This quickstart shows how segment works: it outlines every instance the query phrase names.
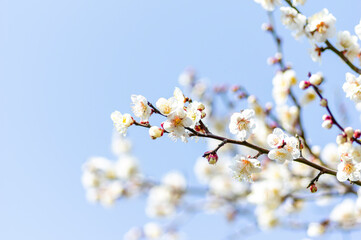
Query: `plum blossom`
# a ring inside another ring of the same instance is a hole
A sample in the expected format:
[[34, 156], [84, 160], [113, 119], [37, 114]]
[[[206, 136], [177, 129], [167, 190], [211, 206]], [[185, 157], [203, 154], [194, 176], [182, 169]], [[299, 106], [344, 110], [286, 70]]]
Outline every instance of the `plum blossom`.
[[290, 7], [282, 7], [280, 8], [281, 12], [281, 20], [282, 24], [286, 26], [289, 29], [295, 31], [294, 34], [295, 38], [299, 37], [304, 34], [304, 30], [303, 29], [306, 24], [306, 16], [303, 15], [299, 13], [294, 9]]
[[191, 119], [187, 116], [187, 114], [183, 108], [178, 108], [177, 110], [172, 113], [168, 115], [167, 120], [162, 124], [164, 129], [169, 132], [169, 136], [174, 140], [180, 138], [183, 142], [187, 142], [188, 133], [185, 131], [185, 127], [190, 127], [193, 123]]
[[292, 3], [294, 6], [300, 5], [304, 5], [306, 1], [307, 0], [293, 0]]
[[343, 52], [346, 57], [351, 61], [360, 53], [360, 47], [357, 42], [357, 38], [356, 36], [352, 36], [349, 31], [342, 31], [337, 33], [337, 40], [336, 45], [339, 49], [339, 50]]
[[345, 199], [344, 201], [339, 204], [335, 206], [335, 207], [330, 214], [330, 220], [337, 223], [342, 227], [348, 229], [346, 228], [350, 228], [360, 221], [359, 218], [358, 214], [356, 210], [356, 205], [354, 200], [350, 199]]
[[309, 48], [309, 53], [311, 57], [312, 61], [316, 62], [321, 63], [321, 56], [323, 49], [316, 45], [317, 44], [312, 44], [312, 48], [310, 50]]
[[307, 235], [310, 237], [316, 237], [321, 235], [325, 233], [326, 229], [325, 225], [321, 223], [313, 222], [311, 222], [308, 227], [307, 231]]
[[268, 11], [272, 11], [274, 10], [276, 5], [281, 5], [281, 0], [253, 0], [257, 3], [261, 5], [264, 9]]
[[131, 98], [133, 104], [132, 109], [133, 112], [135, 116], [140, 118], [142, 123], [150, 121], [149, 120], [149, 118], [151, 114], [151, 109], [148, 105], [148, 101], [147, 100], [144, 96], [140, 95], [132, 95]]
[[246, 109], [239, 113], [233, 113], [230, 120], [229, 128], [231, 133], [236, 135], [241, 141], [243, 141], [247, 140], [249, 136], [253, 133], [255, 126], [255, 122], [254, 117], [255, 113], [253, 109]]
[[186, 110], [187, 114], [187, 117], [191, 119], [192, 120], [192, 124], [191, 127], [193, 128], [201, 119], [202, 115], [202, 111], [205, 109], [203, 104], [199, 102], [195, 101], [194, 101], [188, 105]]
[[319, 12], [308, 18], [308, 24], [306, 25], [306, 29], [305, 29], [309, 35], [310, 39], [314, 40], [317, 42], [324, 42], [329, 38], [333, 37], [336, 31], [335, 25], [336, 19], [327, 9], [323, 9], [323, 10]]
[[347, 181], [348, 179], [351, 181], [356, 181], [361, 180], [361, 164], [357, 162], [350, 158], [343, 158], [341, 163], [338, 164], [337, 171], [337, 176], [336, 174], [337, 179], [341, 182]]
[[283, 163], [287, 160], [291, 161], [296, 158], [300, 157], [299, 142], [295, 137], [290, 137], [285, 134], [284, 134], [282, 130], [278, 128], [276, 128], [273, 133], [268, 136], [267, 141], [269, 145], [273, 149], [269, 151], [268, 156], [270, 159], [275, 160], [278, 162]]
[[128, 127], [132, 125], [134, 122], [134, 121], [130, 114], [122, 114], [118, 111], [115, 111], [111, 114], [111, 118], [113, 122], [115, 128], [117, 132], [118, 132], [124, 136], [126, 135]]
[[178, 102], [176, 98], [174, 97], [172, 97], [168, 99], [162, 98], [158, 99], [157, 103], [156, 101], [156, 106], [159, 111], [166, 116], [170, 114], [178, 108]]
[[273, 79], [272, 84], [273, 82], [273, 97], [275, 100], [277, 104], [283, 104], [286, 102], [289, 92], [289, 90], [291, 86], [296, 84], [297, 82], [296, 74], [294, 70], [290, 69], [283, 72], [282, 71], [278, 71]]
[[233, 177], [238, 180], [243, 181], [253, 182], [252, 177], [252, 173], [257, 173], [261, 171], [261, 166], [260, 162], [256, 159], [250, 158], [250, 156], [247, 157], [238, 155], [234, 158], [234, 164], [229, 168], [231, 168], [233, 173]]
[[343, 85], [342, 87], [345, 93], [346, 93], [346, 97], [350, 98], [350, 99], [356, 103], [360, 103], [361, 101], [361, 75], [360, 75], [357, 77], [354, 75], [350, 73], [346, 73], [346, 81]]

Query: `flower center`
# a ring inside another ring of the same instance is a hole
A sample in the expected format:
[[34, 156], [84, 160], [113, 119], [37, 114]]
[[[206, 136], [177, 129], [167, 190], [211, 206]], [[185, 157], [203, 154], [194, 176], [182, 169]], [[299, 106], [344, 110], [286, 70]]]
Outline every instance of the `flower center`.
[[320, 22], [316, 27], [318, 32], [322, 34], [326, 33], [328, 27], [326, 23], [324, 22]]

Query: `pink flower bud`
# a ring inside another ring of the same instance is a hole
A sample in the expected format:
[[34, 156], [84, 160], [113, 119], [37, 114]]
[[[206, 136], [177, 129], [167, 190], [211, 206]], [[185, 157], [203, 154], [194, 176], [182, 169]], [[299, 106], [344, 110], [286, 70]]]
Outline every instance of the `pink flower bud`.
[[322, 118], [324, 121], [329, 120], [331, 120], [331, 116], [330, 116], [326, 114], [324, 114]]
[[203, 157], [207, 159], [209, 164], [213, 164], [212, 165], [217, 163], [218, 159], [218, 156], [216, 152], [210, 151], [208, 151], [204, 153]]
[[359, 137], [360, 139], [361, 134], [361, 130], [360, 129], [356, 129], [354, 132], [354, 136], [353, 134], [354, 138], [358, 139]]
[[312, 193], [318, 192], [317, 191], [317, 186], [314, 184], [313, 183], [310, 187], [311, 194]]
[[301, 81], [299, 84], [299, 88], [303, 90], [307, 89], [310, 85], [311, 85], [309, 81]]

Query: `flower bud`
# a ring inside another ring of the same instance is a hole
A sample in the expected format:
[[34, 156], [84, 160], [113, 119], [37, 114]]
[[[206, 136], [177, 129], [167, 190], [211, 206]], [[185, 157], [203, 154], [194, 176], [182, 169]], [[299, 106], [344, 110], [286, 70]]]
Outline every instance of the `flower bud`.
[[342, 134], [341, 134], [336, 137], [336, 142], [339, 146], [340, 145], [346, 142], [347, 140], [347, 139], [346, 135]]
[[352, 138], [354, 133], [354, 131], [352, 127], [346, 127], [344, 130], [344, 131], [348, 138]]
[[360, 129], [356, 129], [354, 132], [354, 133], [353, 137], [357, 139], [360, 138], [361, 134], [361, 130]]
[[201, 113], [201, 117], [202, 119], [206, 117], [206, 114], [203, 110]]
[[328, 103], [327, 99], [323, 98], [320, 100], [320, 104], [322, 107], [326, 107], [328, 104]]
[[307, 89], [310, 85], [310, 82], [308, 81], [301, 81], [299, 84], [299, 88], [303, 90]]
[[213, 164], [212, 165], [217, 163], [218, 159], [218, 156], [216, 152], [210, 151], [208, 151], [204, 153], [203, 157], [207, 159], [209, 164]]
[[164, 129], [160, 128], [156, 126], [152, 126], [149, 130], [149, 134], [152, 139], [154, 139], [158, 138], [162, 136], [164, 132]]
[[257, 103], [257, 99], [254, 95], [250, 95], [247, 99], [248, 103], [253, 104]]
[[204, 104], [200, 103], [199, 104], [197, 107], [197, 110], [202, 111], [206, 108], [205, 107]]
[[331, 120], [331, 116], [326, 114], [324, 114], [322, 118], [324, 121], [327, 120]]
[[317, 186], [314, 184], [313, 183], [310, 187], [311, 194], [312, 193], [318, 192], [317, 191]]
[[240, 90], [240, 86], [236, 85], [235, 85], [231, 87], [231, 91], [234, 92], [238, 92], [236, 91]]
[[261, 25], [261, 29], [264, 31], [272, 31], [273, 29], [272, 25], [268, 23], [264, 23]]
[[324, 78], [323, 77], [322, 73], [318, 72], [320, 73], [312, 74], [311, 77], [309, 79], [310, 83], [314, 85], [320, 85], [323, 81]]
[[326, 129], [330, 129], [332, 127], [333, 123], [331, 120], [325, 120], [324, 122], [323, 120], [322, 127]]

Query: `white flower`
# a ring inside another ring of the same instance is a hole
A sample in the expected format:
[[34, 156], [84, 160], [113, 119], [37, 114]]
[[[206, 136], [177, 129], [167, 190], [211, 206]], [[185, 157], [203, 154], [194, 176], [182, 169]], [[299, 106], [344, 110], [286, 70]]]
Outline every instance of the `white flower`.
[[167, 116], [168, 115], [174, 111], [178, 108], [178, 102], [176, 98], [174, 97], [172, 97], [167, 100], [168, 99], [162, 98], [158, 99], [157, 103], [156, 101], [156, 106], [159, 111], [163, 114]]
[[355, 202], [351, 199], [344, 199], [342, 203], [338, 204], [332, 211], [330, 214], [330, 220], [335, 222], [339, 224], [341, 227], [345, 228], [349, 228], [353, 226], [357, 223], [358, 219]]
[[347, 180], [348, 179], [351, 181], [356, 181], [361, 180], [361, 164], [356, 162], [353, 160], [344, 158], [342, 162], [340, 163], [339, 164], [337, 168], [337, 179], [341, 182], [343, 182]]
[[246, 109], [239, 113], [233, 113], [230, 120], [229, 128], [231, 133], [237, 135], [238, 138], [242, 141], [243, 141], [247, 140], [249, 136], [253, 133], [255, 126], [254, 114], [255, 114], [254, 110], [250, 109]]
[[149, 134], [152, 139], [155, 139], [160, 137], [163, 136], [164, 131], [165, 130], [156, 126], [152, 126], [149, 130]]
[[183, 108], [179, 108], [167, 116], [167, 120], [163, 123], [163, 128], [167, 131], [169, 132], [169, 136], [173, 139], [175, 140], [180, 137], [183, 142], [187, 142], [187, 139], [188, 135], [185, 130], [185, 127], [189, 127], [191, 126], [193, 122], [192, 121], [187, 115]]
[[299, 112], [298, 108], [296, 106], [292, 106], [290, 107], [286, 105], [281, 105], [283, 106], [278, 106], [276, 110], [282, 125], [285, 129], [290, 130], [292, 130], [295, 126], [298, 118]]
[[273, 133], [268, 135], [267, 140], [268, 145], [272, 148], [277, 148], [283, 145], [284, 143], [284, 139], [288, 136], [279, 128], [275, 128], [273, 132]]
[[231, 168], [233, 173], [233, 177], [241, 181], [244, 181], [253, 182], [252, 177], [252, 173], [257, 173], [261, 171], [261, 166], [260, 162], [256, 159], [251, 158], [238, 155], [234, 158], [234, 162], [233, 165], [229, 168]]
[[321, 60], [322, 48], [318, 47], [316, 44], [312, 44], [312, 48], [310, 50], [309, 48], [309, 53], [311, 57], [312, 61], [316, 62], [321, 63]]
[[216, 176], [210, 180], [209, 185], [210, 192], [214, 195], [222, 198], [231, 199], [244, 195], [247, 191], [247, 186], [246, 184], [241, 182], [235, 181], [228, 175], [218, 175]]
[[144, 228], [144, 234], [146, 238], [151, 239], [159, 239], [161, 236], [163, 232], [162, 228], [161, 227], [158, 223], [152, 222], [148, 222], [150, 223], [145, 224], [143, 230]]
[[272, 11], [274, 10], [276, 5], [281, 5], [281, 0], [254, 0], [255, 2], [260, 4], [264, 9], [268, 11]]
[[296, 74], [294, 70], [289, 69], [284, 72], [280, 71], [278, 71], [273, 79], [273, 97], [275, 100], [277, 104], [284, 104], [287, 99], [287, 97], [289, 93], [289, 89], [291, 86], [296, 84], [297, 82]]
[[298, 158], [300, 156], [299, 143], [298, 139], [294, 137], [289, 137], [282, 133], [284, 132], [280, 129], [276, 128], [272, 134], [271, 134], [267, 137], [267, 141], [270, 147], [275, 148], [271, 150], [270, 150], [268, 154], [268, 157], [273, 160], [275, 160], [281, 163], [285, 162], [285, 160], [287, 160], [291, 161], [294, 159]]
[[292, 3], [294, 6], [301, 5], [299, 4], [304, 5], [306, 1], [307, 0], [293, 0]]
[[361, 19], [359, 24], [355, 26], [355, 32], [358, 36], [361, 41]]
[[360, 103], [361, 101], [361, 75], [358, 77], [357, 77], [350, 73], [346, 73], [346, 81], [343, 85], [343, 89], [346, 94], [346, 96], [356, 103]]
[[133, 112], [135, 116], [140, 118], [141, 120], [141, 122], [148, 122], [151, 114], [151, 109], [148, 105], [148, 101], [147, 100], [144, 96], [140, 95], [132, 95], [131, 98], [133, 104], [132, 109]]
[[189, 87], [193, 85], [195, 80], [195, 75], [194, 71], [190, 70], [187, 70], [180, 74], [180, 75], [178, 79], [179, 84], [181, 84], [183, 86]]
[[120, 178], [124, 179], [128, 179], [133, 177], [137, 175], [139, 172], [139, 167], [136, 158], [127, 155], [120, 158], [119, 159], [115, 164], [115, 169], [116, 175]]
[[192, 123], [191, 127], [194, 128], [194, 127], [201, 119], [203, 109], [204, 111], [204, 106], [202, 103], [195, 101], [194, 101], [188, 105], [186, 109], [187, 115], [192, 121]]
[[340, 163], [340, 159], [337, 153], [337, 145], [334, 143], [328, 143], [323, 149], [321, 153], [321, 157], [323, 161], [331, 167], [334, 168]]
[[247, 199], [249, 202], [257, 205], [266, 207], [268, 209], [275, 209], [280, 206], [280, 205], [283, 201], [282, 199], [285, 193], [285, 188], [283, 185], [281, 181], [259, 181], [261, 182], [256, 182], [251, 185], [251, 192], [248, 196]]
[[173, 171], [168, 173], [163, 177], [162, 182], [162, 184], [169, 187], [173, 189], [181, 192], [185, 191], [186, 187], [186, 181], [185, 177], [179, 172], [177, 171]]
[[168, 216], [174, 213], [176, 209], [175, 208], [178, 203], [179, 199], [177, 195], [172, 192], [172, 189], [166, 186], [160, 185], [161, 186], [156, 186], [152, 188], [149, 192], [147, 203], [146, 212], [149, 217], [163, 217]]
[[282, 24], [286, 26], [288, 29], [296, 31], [295, 32], [295, 36], [298, 37], [304, 34], [304, 30], [303, 29], [306, 23], [306, 16], [303, 15], [298, 13], [296, 10], [290, 7], [282, 7], [280, 8], [281, 12], [281, 20]]
[[324, 224], [313, 222], [311, 222], [308, 227], [307, 231], [307, 235], [310, 237], [316, 237], [322, 235], [324, 232], [325, 234], [326, 229]]
[[336, 19], [327, 9], [324, 9], [320, 12], [319, 12], [308, 18], [308, 23], [306, 27], [306, 31], [309, 33], [309, 37], [313, 40], [317, 41], [318, 42], [324, 42], [329, 38], [333, 37], [336, 31], [335, 25]]
[[185, 98], [183, 93], [180, 89], [176, 87], [173, 94], [174, 94], [174, 96], [178, 103], [178, 107], [181, 108], [183, 107], [185, 102]]
[[256, 209], [257, 219], [258, 224], [261, 229], [264, 230], [268, 230], [278, 225], [279, 221], [276, 215], [274, 210], [264, 207], [260, 207]]
[[338, 32], [336, 45], [339, 49], [342, 53], [343, 52], [346, 57], [351, 61], [360, 53], [360, 48], [357, 42], [357, 37], [350, 34], [350, 32], [346, 31], [345, 31]]
[[113, 122], [114, 126], [117, 131], [118, 132], [124, 136], [126, 135], [128, 127], [132, 125], [134, 122], [134, 121], [130, 114], [122, 114], [118, 111], [114, 111], [111, 115], [111, 118]]

